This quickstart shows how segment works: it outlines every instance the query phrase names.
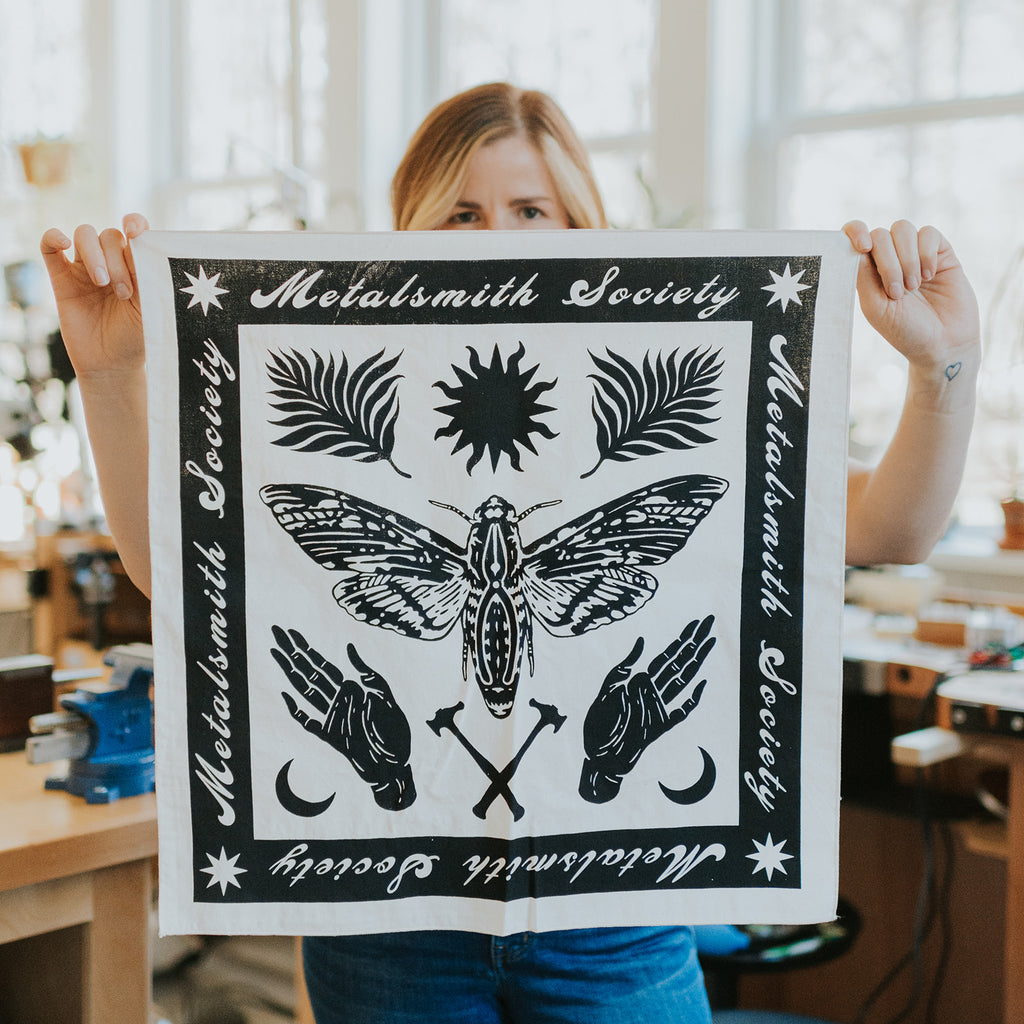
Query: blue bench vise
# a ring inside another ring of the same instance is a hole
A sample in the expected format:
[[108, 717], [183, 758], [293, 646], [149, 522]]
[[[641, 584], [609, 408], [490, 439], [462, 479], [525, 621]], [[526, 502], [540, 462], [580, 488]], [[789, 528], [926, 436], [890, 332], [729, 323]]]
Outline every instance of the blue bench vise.
[[47, 778], [46, 789], [59, 789], [84, 798], [87, 803], [109, 803], [122, 797], [152, 792], [155, 787], [155, 761], [151, 688], [153, 673], [152, 646], [145, 644], [130, 644], [111, 648], [103, 662], [113, 668], [108, 684], [80, 689], [59, 699], [63, 711], [34, 716], [29, 722], [33, 735], [25, 744], [29, 762], [35, 764], [68, 759], [68, 773]]

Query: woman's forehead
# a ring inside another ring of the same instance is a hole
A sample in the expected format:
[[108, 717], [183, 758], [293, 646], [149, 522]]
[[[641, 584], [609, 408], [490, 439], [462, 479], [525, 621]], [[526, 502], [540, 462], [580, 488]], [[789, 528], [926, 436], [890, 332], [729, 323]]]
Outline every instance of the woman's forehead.
[[476, 150], [468, 161], [463, 186], [465, 190], [503, 186], [514, 188], [528, 188], [528, 194], [538, 197], [553, 196], [556, 192], [553, 178], [541, 151], [524, 135], [519, 134], [500, 138], [487, 143]]

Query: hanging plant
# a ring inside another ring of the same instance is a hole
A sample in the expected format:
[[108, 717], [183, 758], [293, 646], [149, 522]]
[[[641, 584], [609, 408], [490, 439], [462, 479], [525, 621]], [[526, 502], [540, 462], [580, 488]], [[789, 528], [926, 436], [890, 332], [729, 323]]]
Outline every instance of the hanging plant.
[[68, 140], [60, 137], [50, 138], [40, 137], [18, 144], [18, 150], [25, 178], [28, 183], [40, 187], [51, 187], [58, 186], [66, 182], [70, 176], [74, 144]]

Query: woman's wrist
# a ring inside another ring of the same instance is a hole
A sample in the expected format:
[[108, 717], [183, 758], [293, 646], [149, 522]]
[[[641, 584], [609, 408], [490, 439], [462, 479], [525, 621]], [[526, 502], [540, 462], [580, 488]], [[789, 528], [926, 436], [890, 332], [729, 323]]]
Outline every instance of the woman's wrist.
[[976, 346], [965, 351], [960, 350], [930, 361], [926, 364], [911, 363], [909, 367], [907, 402], [916, 408], [941, 414], [949, 414], [974, 409], [977, 381], [980, 368], [980, 347]]
[[109, 401], [145, 393], [146, 385], [146, 376], [144, 362], [137, 365], [114, 369], [93, 370], [77, 373], [76, 377], [83, 399], [95, 398], [99, 400]]

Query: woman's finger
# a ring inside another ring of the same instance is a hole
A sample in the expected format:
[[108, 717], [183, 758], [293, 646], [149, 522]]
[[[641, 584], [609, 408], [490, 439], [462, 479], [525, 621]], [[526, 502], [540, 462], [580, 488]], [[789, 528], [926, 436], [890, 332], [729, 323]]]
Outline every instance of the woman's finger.
[[918, 233], [916, 227], [910, 222], [906, 220], [899, 220], [892, 225], [891, 234], [895, 248], [902, 270], [904, 287], [909, 291], [914, 291], [920, 286], [922, 271], [919, 250]]
[[938, 271], [940, 254], [944, 249], [948, 249], [949, 245], [940, 231], [929, 225], [922, 228], [918, 235], [918, 248], [923, 282], [932, 279]]
[[50, 228], [44, 234], [40, 242], [40, 250], [44, 264], [51, 279], [55, 279], [69, 270], [69, 262], [66, 254], [73, 244], [64, 232], [56, 228]]
[[44, 257], [57, 254], [62, 254], [72, 246], [72, 242], [62, 230], [55, 228], [51, 228], [46, 231], [42, 237], [40, 247], [41, 252]]
[[849, 239], [856, 252], [866, 253], [870, 251], [872, 244], [871, 234], [867, 226], [863, 221], [858, 220], [854, 220], [847, 223], [843, 226], [843, 230]]
[[104, 287], [110, 284], [110, 276], [106, 266], [106, 260], [95, 228], [90, 225], [81, 225], [76, 228], [74, 235], [75, 261], [84, 267], [93, 283], [99, 287]]
[[133, 283], [136, 279], [136, 271], [131, 246], [131, 242], [149, 229], [148, 220], [141, 214], [134, 213], [126, 216], [123, 220], [123, 226], [124, 234], [129, 243], [125, 253], [126, 261]]
[[127, 241], [119, 230], [111, 228], [101, 232], [99, 239], [111, 285], [113, 286], [116, 295], [122, 300], [130, 298], [133, 293], [132, 274], [127, 259]]
[[904, 276], [902, 267], [891, 232], [877, 227], [871, 233], [872, 246], [870, 257], [883, 288], [889, 298], [895, 301], [901, 299], [904, 293]]
[[137, 213], [133, 213], [125, 216], [123, 220], [123, 227], [126, 238], [130, 241], [149, 229], [149, 224], [147, 219], [142, 215]]

